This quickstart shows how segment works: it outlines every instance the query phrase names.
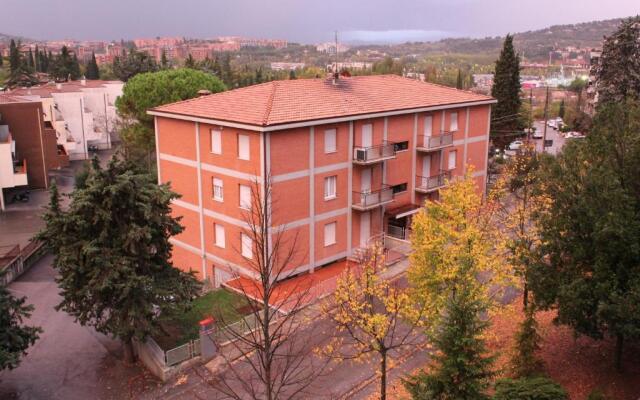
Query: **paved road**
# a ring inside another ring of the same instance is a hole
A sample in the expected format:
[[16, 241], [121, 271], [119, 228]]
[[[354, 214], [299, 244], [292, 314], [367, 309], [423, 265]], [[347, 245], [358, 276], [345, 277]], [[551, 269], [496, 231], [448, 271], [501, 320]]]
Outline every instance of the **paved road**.
[[[552, 146], [546, 149], [549, 154], [557, 155], [560, 152], [564, 145], [566, 140], [559, 131], [554, 129], [550, 127], [547, 127], [547, 140], [552, 140], [553, 142]], [[534, 124], [537, 132], [544, 132], [544, 121], [535, 121]], [[535, 143], [537, 152], [542, 152], [543, 139], [533, 139]]]
[[[379, 380], [376, 374], [378, 366], [378, 359], [375, 355], [369, 362], [332, 362], [322, 375], [318, 377], [304, 395], [297, 396], [299, 398], [330, 399], [364, 399], [378, 391]], [[163, 387], [145, 394], [140, 398], [147, 399], [179, 400], [219, 399], [224, 398], [220, 393], [206, 382], [213, 377], [205, 367], [193, 367]], [[414, 346], [408, 346], [395, 353], [390, 354], [391, 358], [388, 382], [393, 383], [399, 383], [398, 377], [404, 376], [427, 363], [429, 353], [424, 347], [425, 339], [419, 330], [413, 337]], [[330, 341], [335, 329], [333, 323], [326, 318], [318, 317], [317, 311], [310, 310], [308, 322], [300, 333], [304, 337], [309, 339], [304, 343], [311, 348], [324, 347]], [[244, 376], [251, 377], [253, 373], [248, 365], [238, 362], [235, 367]], [[403, 276], [399, 281], [400, 285], [406, 285], [406, 280]], [[237, 386], [232, 382], [232, 386]]]
[[130, 383], [134, 393], [155, 382], [139, 366], [125, 367], [121, 362], [121, 348], [119, 343], [97, 332], [91, 328], [79, 326], [67, 313], [54, 311], [54, 307], [60, 300], [51, 265], [53, 256], [47, 255], [17, 280], [8, 286], [15, 296], [26, 296], [29, 302], [35, 306], [35, 311], [27, 323], [42, 327], [44, 332], [16, 370], [0, 372], [0, 399], [41, 400], [50, 400], [125, 399], [129, 397]]

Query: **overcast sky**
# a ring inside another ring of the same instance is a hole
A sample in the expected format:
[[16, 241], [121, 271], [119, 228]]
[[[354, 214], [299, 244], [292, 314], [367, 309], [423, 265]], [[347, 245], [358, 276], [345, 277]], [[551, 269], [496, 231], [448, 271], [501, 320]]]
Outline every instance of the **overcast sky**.
[[299, 42], [310, 43], [333, 40], [333, 30], [338, 30], [344, 40], [425, 40], [451, 36], [483, 37], [543, 28], [552, 25], [631, 16], [640, 13], [640, 0], [0, 0], [0, 32], [39, 39], [111, 39], [165, 36], [181, 36], [205, 38], [221, 35], [241, 35], [251, 37], [280, 38]]

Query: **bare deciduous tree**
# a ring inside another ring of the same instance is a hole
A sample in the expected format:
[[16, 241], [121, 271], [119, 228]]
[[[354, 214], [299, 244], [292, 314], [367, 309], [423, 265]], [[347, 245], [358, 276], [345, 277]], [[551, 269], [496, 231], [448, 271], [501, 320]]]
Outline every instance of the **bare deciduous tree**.
[[[254, 182], [251, 188], [251, 206], [245, 213], [245, 227], [242, 232], [251, 240], [252, 257], [244, 257], [246, 266], [255, 276], [248, 278], [237, 277], [241, 283], [237, 289], [249, 304], [250, 312], [244, 319], [245, 324], [232, 324], [224, 330], [233, 351], [221, 351], [221, 371], [209, 384], [225, 397], [236, 399], [265, 399], [269, 400], [308, 397], [311, 384], [323, 371], [328, 362], [316, 356], [306, 333], [302, 332], [304, 324], [301, 312], [310, 299], [311, 284], [299, 284], [287, 291], [278, 290], [278, 281], [288, 276], [292, 269], [304, 262], [304, 254], [298, 250], [298, 235], [296, 230], [287, 230], [285, 226], [273, 227], [272, 215], [277, 203], [273, 198], [271, 179], [267, 176], [263, 182]], [[242, 255], [242, 249], [235, 247], [236, 252]], [[253, 328], [247, 332], [247, 325]]]

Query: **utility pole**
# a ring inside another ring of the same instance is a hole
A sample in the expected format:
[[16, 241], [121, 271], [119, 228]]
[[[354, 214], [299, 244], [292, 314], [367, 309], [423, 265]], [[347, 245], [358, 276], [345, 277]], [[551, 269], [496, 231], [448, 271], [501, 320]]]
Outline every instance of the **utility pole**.
[[544, 109], [544, 123], [543, 140], [543, 144], [542, 153], [546, 152], [546, 148], [547, 130], [548, 115], [549, 93], [549, 86], [546, 86], [545, 106]]
[[527, 141], [530, 142], [531, 140], [532, 131], [533, 127], [533, 111], [532, 96], [533, 98], [532, 91], [532, 86], [530, 89], [529, 99], [530, 107], [529, 123], [529, 127], [527, 137]]

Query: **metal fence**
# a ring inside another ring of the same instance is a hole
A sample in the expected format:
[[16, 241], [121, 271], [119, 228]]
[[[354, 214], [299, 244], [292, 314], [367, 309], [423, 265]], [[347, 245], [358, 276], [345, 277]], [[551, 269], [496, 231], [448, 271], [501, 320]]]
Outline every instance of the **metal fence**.
[[18, 277], [42, 257], [46, 251], [46, 249], [41, 242], [33, 241], [22, 249], [18, 245], [10, 246], [8, 251], [2, 251], [3, 255], [0, 256], [0, 285], [7, 285]]
[[165, 362], [166, 366], [172, 366], [188, 360], [198, 356], [202, 353], [201, 352], [200, 339], [192, 340], [185, 344], [169, 350], [165, 352]]

